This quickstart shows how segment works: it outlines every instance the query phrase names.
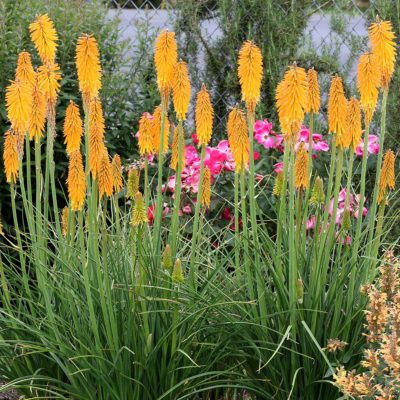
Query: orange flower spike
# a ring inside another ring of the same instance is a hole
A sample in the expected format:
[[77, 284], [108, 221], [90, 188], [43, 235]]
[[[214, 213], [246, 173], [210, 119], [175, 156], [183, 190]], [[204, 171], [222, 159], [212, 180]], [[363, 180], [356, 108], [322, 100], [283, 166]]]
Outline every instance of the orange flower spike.
[[390, 21], [382, 21], [378, 18], [377, 22], [371, 24], [368, 30], [369, 37], [371, 42], [373, 54], [375, 55], [380, 68], [381, 83], [383, 90], [387, 89], [394, 72], [396, 55], [396, 44], [395, 40], [396, 38]]
[[378, 89], [381, 81], [379, 65], [375, 54], [369, 53], [365, 53], [360, 56], [357, 71], [357, 86], [360, 93], [360, 103], [365, 115], [365, 124], [369, 125], [372, 119], [377, 104], [379, 92]]
[[78, 40], [76, 50], [76, 64], [79, 84], [79, 88], [83, 96], [84, 102], [87, 105], [92, 97], [97, 97], [101, 86], [101, 78], [102, 76], [99, 55], [98, 45], [96, 40], [93, 36], [87, 35], [82, 35]]
[[71, 100], [66, 110], [66, 114], [64, 124], [64, 142], [66, 145], [66, 149], [68, 154], [76, 150], [80, 149], [82, 135], [83, 133], [83, 128], [78, 106]]
[[235, 163], [235, 172], [240, 173], [242, 169], [247, 167], [249, 160], [249, 142], [246, 119], [244, 113], [238, 107], [234, 107], [230, 112], [228, 118], [227, 124], [228, 140], [232, 153]]
[[115, 193], [119, 193], [123, 187], [122, 172], [121, 159], [119, 155], [115, 154], [112, 160], [113, 180], [113, 185]]
[[210, 207], [211, 197], [211, 174], [210, 170], [207, 166], [204, 171], [202, 187], [201, 196], [200, 200], [201, 204], [202, 205], [208, 208]]
[[308, 95], [308, 101], [306, 105], [305, 110], [307, 113], [311, 113], [318, 114], [320, 109], [320, 90], [318, 80], [318, 75], [314, 68], [310, 68], [307, 73]]
[[[152, 128], [153, 132], [154, 148], [156, 154], [158, 154], [160, 146], [161, 128], [161, 106], [157, 106], [154, 111], [153, 114]], [[166, 115], [164, 125], [164, 139], [163, 154], [167, 153], [168, 149], [169, 139], [170, 124], [167, 116]]]
[[197, 93], [195, 112], [196, 132], [199, 144], [202, 145], [207, 145], [211, 139], [212, 133], [213, 121], [214, 113], [209, 93], [206, 87], [203, 85], [201, 90]]
[[304, 118], [305, 112], [308, 102], [308, 91], [307, 76], [304, 69], [294, 64], [287, 70], [282, 81], [278, 84], [276, 92], [276, 103], [278, 111], [278, 114], [282, 131], [287, 137], [296, 138]]
[[345, 134], [346, 121], [347, 101], [345, 97], [342, 79], [338, 76], [334, 76], [331, 81], [331, 84], [329, 92], [328, 109], [328, 119], [329, 131], [336, 134], [336, 142], [339, 147], [343, 147], [344, 143], [343, 141], [343, 137]]
[[104, 130], [105, 132], [104, 120], [101, 102], [99, 98], [96, 97], [91, 100], [89, 110], [89, 166], [93, 179], [96, 179], [98, 167], [100, 159], [105, 147], [104, 142]]
[[74, 211], [78, 211], [82, 210], [84, 204], [86, 192], [86, 179], [82, 160], [82, 156], [79, 150], [75, 150], [70, 154], [68, 175], [67, 182], [69, 198], [71, 203], [71, 206]]
[[40, 90], [42, 90], [48, 103], [54, 105], [57, 99], [58, 94], [60, 89], [60, 85], [61, 75], [58, 64], [50, 63], [40, 66], [38, 69], [38, 82]]
[[153, 118], [150, 113], [144, 112], [142, 116], [139, 121], [139, 135], [138, 140], [139, 152], [141, 156], [152, 154], [155, 150], [154, 146], [153, 129]]
[[113, 183], [113, 168], [109, 159], [108, 152], [105, 147], [100, 157], [98, 171], [98, 179], [99, 197], [101, 198], [104, 194], [109, 198], [113, 193], [114, 186]]
[[179, 140], [181, 141], [182, 153], [181, 157], [182, 165], [184, 165], [185, 155], [184, 136], [183, 127], [182, 129], [182, 133], [179, 132], [179, 128], [175, 127], [174, 129], [172, 146], [171, 149], [171, 155], [170, 168], [176, 171], [177, 169], [178, 163], [178, 159], [179, 151], [178, 153], [179, 145]]
[[392, 150], [388, 150], [385, 154], [382, 166], [379, 184], [379, 188], [377, 202], [379, 204], [385, 199], [386, 195], [386, 190], [389, 189], [393, 190], [395, 187], [395, 156]]
[[9, 131], [10, 132], [6, 132], [5, 136], [3, 152], [3, 158], [7, 182], [12, 184], [16, 183], [18, 177], [19, 171], [18, 143], [18, 139], [17, 136]]
[[307, 188], [309, 184], [308, 171], [308, 154], [305, 148], [304, 142], [301, 142], [300, 146], [297, 151], [296, 154], [294, 166], [294, 173], [295, 187], [299, 190]]
[[250, 41], [243, 42], [243, 44], [239, 52], [238, 69], [238, 73], [239, 81], [241, 86], [242, 98], [245, 102], [249, 112], [253, 113], [255, 111], [255, 107], [259, 100], [263, 73], [263, 64], [261, 51], [255, 44]]
[[15, 80], [19, 80], [28, 83], [32, 88], [35, 84], [35, 78], [36, 74], [32, 66], [31, 57], [29, 53], [24, 51], [19, 54], [16, 72], [15, 76]]
[[179, 61], [175, 66], [174, 72], [173, 95], [173, 103], [177, 118], [180, 122], [186, 119], [186, 115], [188, 111], [190, 99], [191, 92], [191, 88], [186, 63], [183, 61]]
[[344, 135], [345, 145], [344, 147], [349, 148], [350, 144], [354, 150], [360, 142], [362, 133], [361, 114], [361, 110], [359, 101], [353, 96], [349, 101], [347, 106], [346, 117], [346, 134]]
[[6, 89], [6, 102], [7, 114], [13, 129], [19, 135], [23, 135], [28, 130], [30, 118], [32, 110], [32, 95], [31, 86], [26, 82], [18, 80], [16, 81], [11, 81], [10, 85]]
[[169, 95], [172, 85], [175, 66], [177, 62], [177, 45], [174, 32], [170, 32], [164, 29], [158, 36], [155, 43], [155, 51], [154, 58], [157, 74], [157, 80], [158, 86], [164, 101], [166, 101]]
[[43, 63], [44, 64], [49, 63], [54, 63], [57, 46], [58, 37], [53, 22], [46, 13], [37, 17], [35, 21], [30, 24], [29, 28], [31, 39], [35, 46]]
[[38, 77], [36, 73], [35, 82], [32, 91], [32, 109], [30, 118], [29, 131], [30, 140], [35, 139], [37, 142], [42, 136], [45, 128], [46, 112], [46, 100], [42, 90], [39, 89]]

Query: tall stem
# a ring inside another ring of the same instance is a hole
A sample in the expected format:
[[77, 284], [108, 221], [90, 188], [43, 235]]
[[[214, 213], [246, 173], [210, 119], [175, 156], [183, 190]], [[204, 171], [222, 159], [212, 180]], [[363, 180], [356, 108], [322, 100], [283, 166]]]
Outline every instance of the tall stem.
[[235, 237], [235, 242], [234, 246], [235, 252], [235, 273], [239, 284], [241, 279], [240, 260], [240, 247], [239, 224], [239, 174], [235, 171], [234, 180], [234, 215]]

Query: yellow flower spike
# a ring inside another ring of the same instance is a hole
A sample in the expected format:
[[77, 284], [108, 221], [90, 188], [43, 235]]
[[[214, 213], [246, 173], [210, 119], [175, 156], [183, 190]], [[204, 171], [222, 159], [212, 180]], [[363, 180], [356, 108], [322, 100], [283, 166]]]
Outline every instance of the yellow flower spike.
[[132, 212], [130, 224], [134, 227], [142, 225], [142, 224], [147, 223], [148, 219], [147, 213], [145, 205], [142, 194], [141, 192], [137, 192], [135, 195], [135, 202], [132, 209]]
[[154, 146], [153, 129], [153, 118], [150, 113], [144, 112], [142, 116], [139, 121], [139, 135], [138, 140], [139, 152], [141, 156], [152, 154], [155, 150]]
[[182, 61], [182, 60], [175, 64], [173, 79], [173, 103], [177, 118], [180, 122], [186, 119], [186, 115], [188, 111], [190, 99], [191, 92], [191, 88], [190, 83], [186, 62]]
[[201, 205], [202, 205], [208, 208], [210, 207], [211, 195], [211, 173], [209, 168], [205, 167], [204, 171], [200, 201]]
[[4, 147], [3, 150], [3, 158], [5, 171], [6, 175], [6, 179], [8, 183], [13, 184], [17, 182], [19, 171], [18, 144], [18, 140], [17, 136], [10, 131], [5, 133]]
[[177, 259], [174, 264], [173, 269], [172, 276], [172, 280], [176, 283], [180, 284], [184, 282], [184, 276], [182, 268], [182, 264], [180, 259]]
[[263, 71], [263, 64], [261, 51], [255, 44], [250, 41], [243, 42], [243, 44], [239, 52], [238, 67], [238, 73], [239, 81], [241, 86], [242, 98], [245, 102], [247, 108], [250, 113], [254, 113], [256, 105], [260, 98], [260, 94]]
[[207, 145], [210, 140], [212, 135], [213, 121], [214, 113], [211, 101], [210, 95], [204, 84], [199, 92], [198, 92], [196, 100], [195, 114], [196, 132], [199, 144], [200, 145]]
[[324, 192], [323, 181], [319, 176], [316, 177], [312, 192], [311, 190], [310, 204], [315, 206], [323, 204], [325, 200], [325, 196]]
[[286, 72], [282, 81], [278, 84], [276, 92], [276, 102], [281, 128], [286, 137], [292, 141], [297, 138], [297, 136], [304, 118], [305, 110], [308, 103], [308, 91], [307, 76], [305, 70], [294, 63]]
[[166, 244], [165, 248], [162, 254], [162, 264], [163, 268], [168, 270], [172, 270], [173, 266], [172, 255], [171, 248], [169, 244]]
[[343, 137], [345, 134], [346, 120], [347, 100], [344, 94], [344, 91], [342, 79], [337, 75], [332, 78], [329, 92], [328, 107], [328, 118], [329, 132], [336, 134], [336, 142], [339, 147], [343, 147], [344, 143], [343, 141]]
[[54, 105], [57, 99], [58, 94], [60, 89], [60, 85], [61, 75], [58, 64], [52, 63], [48, 63], [43, 65], [38, 68], [38, 82], [40, 90], [42, 90], [46, 99], [48, 103]]
[[104, 145], [104, 150], [100, 156], [97, 174], [99, 194], [100, 199], [104, 194], [109, 198], [113, 193], [114, 186], [113, 183], [113, 169], [112, 165], [110, 161], [108, 151]]
[[[160, 144], [161, 130], [161, 106], [157, 106], [153, 113], [153, 117], [152, 126], [154, 146], [155, 152], [158, 156]], [[168, 151], [169, 139], [170, 124], [167, 115], [164, 122], [164, 140], [163, 151], [164, 155]]]
[[299, 190], [307, 188], [309, 184], [308, 169], [308, 154], [303, 141], [301, 143], [296, 153], [294, 165], [294, 180], [295, 188]]
[[84, 204], [86, 192], [86, 179], [84, 170], [83, 165], [81, 152], [78, 150], [74, 150], [70, 155], [68, 176], [67, 180], [68, 192], [72, 210], [77, 211], [82, 210]]
[[360, 56], [357, 71], [357, 86], [360, 93], [360, 103], [365, 115], [365, 124], [369, 125], [372, 119], [377, 104], [379, 92], [378, 90], [380, 83], [380, 69], [375, 55], [367, 52]]
[[31, 39], [35, 46], [43, 63], [54, 62], [57, 46], [58, 37], [53, 22], [46, 13], [37, 17], [34, 22], [30, 24], [29, 28]]
[[103, 153], [105, 148], [104, 141], [104, 132], [105, 128], [104, 124], [104, 120], [101, 102], [99, 98], [96, 97], [91, 100], [90, 104], [89, 119], [89, 166], [93, 179], [96, 179], [100, 158]]
[[310, 68], [307, 73], [308, 95], [308, 100], [305, 108], [305, 112], [310, 113], [318, 114], [320, 109], [320, 90], [318, 80], [318, 76], [317, 72], [314, 68]]
[[346, 134], [344, 135], [345, 141], [345, 147], [349, 149], [350, 144], [354, 150], [360, 142], [362, 133], [361, 112], [360, 104], [358, 100], [353, 96], [348, 102], [346, 114]]
[[231, 149], [233, 158], [235, 162], [235, 172], [240, 173], [242, 169], [247, 167], [249, 160], [249, 142], [247, 126], [246, 119], [244, 113], [238, 107], [234, 107], [230, 112], [228, 116], [227, 126], [228, 138], [229, 145]]
[[32, 93], [30, 85], [26, 82], [18, 80], [16, 81], [11, 81], [10, 85], [6, 89], [6, 100], [7, 114], [14, 132], [23, 136], [29, 127], [29, 123], [32, 110]]
[[386, 189], [391, 189], [392, 191], [395, 187], [395, 156], [392, 150], [388, 150], [385, 154], [382, 166], [379, 184], [379, 189], [378, 193], [377, 202], [379, 204], [385, 199], [386, 195]]
[[274, 183], [273, 190], [272, 194], [277, 197], [280, 197], [283, 193], [284, 180], [283, 171], [279, 171], [276, 175]]
[[112, 160], [113, 180], [113, 186], [115, 193], [119, 193], [123, 187], [122, 172], [121, 159], [119, 155], [115, 154]]
[[84, 103], [87, 105], [92, 98], [98, 96], [99, 91], [101, 88], [101, 78], [102, 76], [99, 55], [98, 45], [96, 40], [93, 36], [84, 34], [78, 40], [76, 50], [76, 64], [78, 77], [79, 87], [83, 97]]
[[154, 58], [157, 74], [157, 81], [160, 92], [164, 102], [167, 102], [172, 85], [175, 66], [177, 62], [177, 45], [174, 32], [170, 32], [164, 29], [158, 36], [155, 43], [155, 51]]
[[396, 44], [395, 40], [396, 38], [390, 21], [381, 21], [378, 16], [377, 22], [371, 24], [368, 30], [368, 34], [371, 42], [373, 52], [376, 57], [380, 70], [380, 82], [383, 89], [387, 89], [394, 72], [396, 53]]
[[32, 91], [32, 108], [31, 112], [29, 128], [29, 132], [30, 140], [35, 139], [35, 141], [39, 141], [43, 134], [45, 128], [46, 114], [46, 100], [42, 90], [39, 89], [38, 77], [36, 73], [35, 82]]
[[68, 217], [69, 211], [67, 206], [65, 206], [62, 211], [61, 217], [62, 233], [63, 237], [66, 237], [68, 230]]
[[76, 150], [80, 149], [82, 135], [83, 133], [82, 119], [81, 119], [78, 106], [71, 100], [66, 110], [66, 114], [64, 124], [64, 142], [66, 145], [66, 149], [68, 154]]
[[128, 178], [126, 196], [127, 199], [134, 199], [136, 194], [139, 190], [139, 173], [137, 168], [134, 168], [129, 171], [128, 176]]
[[24, 50], [23, 52], [19, 53], [16, 72], [15, 76], [15, 80], [19, 80], [28, 83], [32, 89], [35, 84], [35, 78], [36, 74], [32, 65], [31, 58], [30, 54]]
[[181, 142], [182, 152], [181, 156], [182, 160], [182, 165], [184, 165], [185, 155], [184, 136], [183, 127], [182, 129], [182, 133], [179, 132], [179, 128], [175, 126], [174, 130], [172, 146], [171, 151], [171, 155], [170, 168], [176, 171], [178, 166], [178, 161], [179, 139]]

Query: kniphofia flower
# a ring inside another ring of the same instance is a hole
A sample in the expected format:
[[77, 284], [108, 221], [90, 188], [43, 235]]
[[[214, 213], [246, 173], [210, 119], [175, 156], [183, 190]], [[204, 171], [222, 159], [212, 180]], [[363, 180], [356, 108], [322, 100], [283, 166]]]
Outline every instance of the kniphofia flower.
[[174, 282], [179, 284], [184, 282], [184, 276], [182, 268], [182, 264], [180, 259], [177, 259], [174, 264], [172, 275], [172, 279]]
[[154, 58], [157, 74], [157, 83], [163, 99], [163, 101], [167, 101], [172, 86], [174, 70], [177, 60], [177, 45], [174, 32], [170, 32], [164, 29], [158, 36], [155, 43], [155, 51]]
[[295, 140], [301, 127], [308, 101], [308, 89], [306, 72], [303, 68], [297, 67], [295, 63], [287, 70], [282, 81], [278, 85], [276, 92], [276, 101], [281, 128], [283, 133]]
[[296, 153], [295, 161], [294, 166], [294, 183], [296, 188], [300, 190], [301, 189], [306, 189], [309, 183], [308, 170], [308, 155], [304, 143], [301, 143]]
[[357, 84], [360, 95], [360, 103], [365, 115], [365, 124], [369, 125], [372, 119], [373, 114], [376, 108], [379, 93], [378, 90], [380, 83], [380, 72], [379, 65], [376, 58], [376, 55], [367, 52], [360, 56], [357, 71]]
[[395, 35], [390, 21], [381, 21], [378, 16], [377, 22], [371, 24], [368, 31], [369, 37], [371, 41], [372, 49], [379, 65], [381, 82], [383, 89], [387, 89], [393, 74], [395, 66], [396, 50]]
[[77, 211], [81, 211], [84, 204], [86, 191], [86, 179], [82, 161], [82, 156], [79, 150], [74, 150], [70, 155], [68, 176], [67, 180], [68, 192], [72, 210]]
[[129, 171], [128, 176], [126, 198], [130, 199], [134, 199], [136, 194], [139, 190], [139, 175], [138, 170], [137, 168], [133, 168]]
[[99, 192], [100, 199], [104, 194], [109, 198], [113, 193], [113, 187], [114, 189], [113, 180], [113, 168], [110, 161], [108, 152], [104, 146], [102, 154], [100, 156], [98, 167], [97, 175]]
[[207, 166], [204, 171], [200, 201], [202, 205], [208, 208], [210, 207], [211, 191], [211, 174], [210, 170]]
[[28, 83], [32, 88], [35, 83], [35, 76], [36, 74], [32, 66], [31, 57], [29, 53], [25, 51], [19, 53], [16, 72], [15, 76], [15, 80], [19, 80]]
[[144, 202], [143, 197], [141, 192], [137, 192], [135, 195], [135, 201], [132, 210], [131, 220], [130, 222], [133, 227], [139, 226], [148, 221], [148, 218]]
[[18, 177], [19, 171], [19, 161], [18, 144], [18, 140], [16, 135], [10, 131], [5, 133], [4, 147], [3, 150], [3, 158], [6, 177], [7, 182], [12, 184], [16, 183]]
[[47, 14], [44, 14], [37, 17], [34, 22], [30, 24], [29, 28], [31, 39], [35, 46], [43, 63], [53, 63], [55, 59], [58, 38], [56, 30], [55, 30], [53, 21], [49, 18]]
[[92, 97], [97, 97], [101, 86], [101, 76], [102, 76], [99, 58], [99, 52], [96, 39], [90, 35], [82, 35], [78, 40], [76, 50], [76, 64], [79, 84], [79, 88], [83, 96], [84, 102], [87, 104]]
[[148, 155], [154, 153], [155, 149], [154, 145], [153, 128], [153, 117], [149, 113], [145, 112], [140, 119], [139, 124], [139, 130], [138, 134], [139, 134], [138, 140], [139, 152], [141, 156]]
[[379, 205], [385, 198], [386, 196], [386, 190], [389, 189], [393, 190], [395, 187], [395, 156], [392, 150], [388, 150], [385, 154], [382, 166], [379, 184], [379, 189], [377, 201]]
[[341, 78], [337, 75], [332, 78], [329, 92], [328, 109], [328, 117], [329, 131], [336, 134], [336, 142], [339, 147], [344, 147], [344, 137], [345, 133], [346, 121], [347, 101], [344, 92], [343, 83]]
[[181, 159], [182, 165], [184, 165], [185, 155], [184, 135], [183, 128], [181, 133], [179, 127], [175, 127], [173, 137], [173, 139], [171, 151], [171, 155], [170, 168], [174, 170], [177, 170], [178, 165], [179, 147], [179, 141], [181, 142], [181, 146], [182, 150], [181, 155]]
[[245, 116], [242, 110], [235, 106], [230, 112], [228, 116], [227, 127], [229, 145], [231, 149], [232, 155], [235, 162], [235, 170], [238, 174], [248, 165], [249, 159], [249, 140], [247, 132], [247, 125]]
[[[161, 136], [161, 106], [157, 106], [154, 111], [153, 114], [152, 126], [154, 150], [157, 155], [159, 153]], [[167, 153], [168, 149], [169, 139], [170, 124], [167, 115], [165, 115], [164, 126], [164, 135], [163, 154]]]
[[121, 159], [119, 155], [115, 154], [112, 160], [113, 178], [113, 185], [115, 193], [116, 193], [120, 192], [123, 186], [122, 173]]
[[310, 113], [318, 114], [320, 109], [320, 90], [318, 80], [318, 76], [317, 72], [314, 68], [310, 68], [307, 73], [308, 95], [308, 102], [306, 103], [305, 112]]
[[278, 172], [275, 178], [272, 194], [277, 197], [279, 197], [283, 194], [284, 180], [283, 171], [279, 171], [281, 172]]
[[197, 138], [200, 145], [207, 145], [211, 139], [213, 123], [213, 119], [214, 113], [209, 93], [204, 84], [201, 89], [198, 93], [196, 99], [195, 115], [196, 129]]
[[38, 68], [38, 81], [39, 87], [43, 92], [46, 99], [48, 103], [54, 105], [56, 101], [60, 87], [61, 74], [59, 68], [58, 64], [52, 63], [48, 63], [43, 65]]
[[71, 100], [66, 110], [66, 114], [64, 124], [64, 142], [66, 145], [66, 149], [68, 154], [76, 150], [80, 149], [81, 139], [83, 132], [82, 121], [80, 115], [78, 106]]
[[24, 81], [16, 80], [18, 81], [11, 81], [10, 85], [6, 89], [6, 103], [8, 119], [10, 120], [14, 132], [23, 136], [29, 127], [29, 123], [32, 110], [32, 94], [30, 85]]
[[324, 203], [325, 199], [324, 189], [323, 184], [323, 179], [318, 176], [316, 177], [313, 188], [311, 192], [310, 203], [312, 205], [321, 205]]
[[35, 142], [39, 140], [43, 134], [45, 128], [46, 112], [46, 100], [42, 90], [39, 88], [38, 77], [36, 73], [35, 82], [32, 91], [32, 108], [30, 117], [29, 130], [30, 139], [35, 138]]
[[104, 120], [101, 102], [99, 98], [95, 97], [90, 101], [89, 116], [89, 167], [91, 172], [94, 179], [96, 179], [100, 158], [105, 150], [104, 139], [104, 130], [105, 132]]
[[175, 64], [173, 79], [173, 103], [177, 118], [180, 122], [186, 119], [186, 116], [189, 106], [191, 90], [190, 82], [186, 63], [182, 60]]
[[359, 143], [361, 139], [362, 130], [361, 119], [361, 110], [359, 102], [354, 96], [348, 102], [346, 116], [346, 131], [343, 142], [345, 148], [349, 148], [350, 144], [354, 150]]
[[172, 254], [170, 245], [168, 244], [166, 244], [165, 248], [162, 254], [162, 264], [163, 268], [168, 270], [172, 270], [173, 266]]
[[238, 73], [239, 81], [241, 86], [242, 98], [245, 102], [250, 113], [253, 113], [256, 105], [260, 98], [261, 83], [262, 79], [263, 67], [262, 55], [260, 50], [252, 41], [245, 41], [243, 44], [239, 52], [238, 67]]

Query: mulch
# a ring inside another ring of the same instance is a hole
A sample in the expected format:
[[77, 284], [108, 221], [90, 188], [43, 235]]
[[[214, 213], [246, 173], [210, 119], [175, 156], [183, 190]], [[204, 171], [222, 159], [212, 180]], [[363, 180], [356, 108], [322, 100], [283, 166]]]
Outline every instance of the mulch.
[[[0, 392], [0, 400], [18, 400], [21, 398], [15, 390], [11, 390], [4, 392]], [[0, 381], [0, 388], [2, 387], [5, 382]]]

